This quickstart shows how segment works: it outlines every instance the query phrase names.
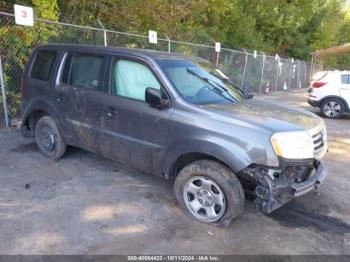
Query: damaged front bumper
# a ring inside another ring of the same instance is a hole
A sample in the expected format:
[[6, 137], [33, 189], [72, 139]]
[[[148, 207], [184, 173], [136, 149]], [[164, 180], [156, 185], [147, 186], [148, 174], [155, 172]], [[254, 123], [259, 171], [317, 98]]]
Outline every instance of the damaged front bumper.
[[241, 174], [246, 179], [250, 182], [250, 186], [255, 196], [255, 204], [263, 213], [269, 213], [285, 204], [295, 197], [298, 197], [315, 189], [323, 182], [327, 174], [327, 169], [323, 162], [314, 160], [308, 160], [306, 161], [292, 162], [282, 161], [279, 167], [275, 168], [259, 165], [252, 165], [244, 169]]

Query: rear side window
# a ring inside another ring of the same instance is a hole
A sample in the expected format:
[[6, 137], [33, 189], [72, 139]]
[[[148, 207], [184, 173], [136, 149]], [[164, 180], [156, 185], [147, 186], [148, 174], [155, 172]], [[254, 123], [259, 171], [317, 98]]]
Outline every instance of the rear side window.
[[67, 59], [65, 65], [62, 77], [62, 82], [66, 84], [87, 88], [94, 89], [98, 89], [102, 73], [102, 69], [103, 61], [104, 57], [102, 55], [84, 54], [71, 54]]
[[53, 51], [38, 51], [35, 57], [30, 76], [32, 78], [44, 81], [48, 81], [49, 79], [52, 68], [57, 52]]
[[350, 75], [341, 75], [341, 83], [344, 84], [350, 84]]

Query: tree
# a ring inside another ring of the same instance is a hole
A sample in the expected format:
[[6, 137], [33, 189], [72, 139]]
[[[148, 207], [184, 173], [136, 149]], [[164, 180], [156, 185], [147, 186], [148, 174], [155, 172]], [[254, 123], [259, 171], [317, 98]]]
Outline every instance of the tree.
[[[7, 98], [11, 103], [9, 103], [10, 107], [9, 109], [10, 115], [16, 116], [19, 114], [20, 106], [20, 89], [24, 67], [24, 66], [28, 59], [31, 51], [38, 43], [47, 42], [49, 38], [53, 36], [56, 32], [52, 30], [50, 25], [38, 23], [35, 27], [26, 27], [14, 25], [14, 19], [7, 21], [7, 25], [0, 27], [0, 45], [3, 49], [9, 51], [2, 54], [4, 70], [4, 76], [6, 84]], [[32, 1], [25, 1], [21, 4], [31, 5], [34, 7], [36, 16], [52, 20], [58, 20], [58, 8], [56, 0], [34, 0]]]
[[292, 1], [282, 0], [201, 0], [196, 1], [186, 0], [136, 0], [132, 1], [124, 0], [96, 1], [86, 0], [68, 0], [59, 2], [59, 9], [66, 19], [72, 22], [86, 24], [96, 24], [97, 19], [101, 20], [107, 28], [118, 30], [141, 33], [146, 33], [150, 29], [157, 30], [160, 37], [168, 36], [173, 39], [194, 42], [211, 44], [216, 41], [221, 41], [226, 48], [242, 48], [258, 50], [304, 59], [309, 58], [309, 54], [312, 50], [332, 45], [336, 43], [340, 33], [344, 16], [343, 8], [345, 4], [345, 0], [296, 0]]

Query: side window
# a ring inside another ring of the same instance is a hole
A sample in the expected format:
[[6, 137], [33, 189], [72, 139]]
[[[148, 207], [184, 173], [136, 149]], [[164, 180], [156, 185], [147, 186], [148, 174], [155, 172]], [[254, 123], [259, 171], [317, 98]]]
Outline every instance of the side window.
[[98, 89], [102, 73], [102, 69], [103, 61], [104, 57], [100, 55], [82, 54], [72, 54], [68, 56], [65, 64], [62, 77], [62, 83], [87, 88], [94, 89]]
[[31, 78], [40, 80], [44, 81], [48, 81], [49, 79], [52, 68], [57, 52], [53, 51], [38, 51], [35, 57], [35, 59], [30, 74]]
[[145, 91], [147, 87], [151, 87], [160, 90], [161, 87], [159, 82], [148, 67], [140, 63], [132, 61], [124, 60], [118, 60], [114, 59], [112, 64], [112, 68], [110, 86], [110, 92], [117, 95], [134, 99], [141, 100], [145, 101]]
[[341, 75], [341, 80], [342, 84], [350, 84], [350, 75]]

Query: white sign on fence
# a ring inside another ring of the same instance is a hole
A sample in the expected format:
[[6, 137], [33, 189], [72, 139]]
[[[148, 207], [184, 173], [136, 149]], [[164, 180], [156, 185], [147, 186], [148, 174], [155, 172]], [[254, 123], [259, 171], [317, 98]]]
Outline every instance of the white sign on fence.
[[33, 15], [33, 8], [25, 6], [15, 4], [14, 7], [15, 16], [15, 20], [16, 24], [29, 26], [33, 26], [34, 22]]
[[220, 52], [221, 48], [221, 43], [220, 42], [216, 42], [215, 45], [215, 50], [216, 52]]
[[157, 32], [155, 31], [149, 30], [149, 43], [152, 43], [157, 44]]

